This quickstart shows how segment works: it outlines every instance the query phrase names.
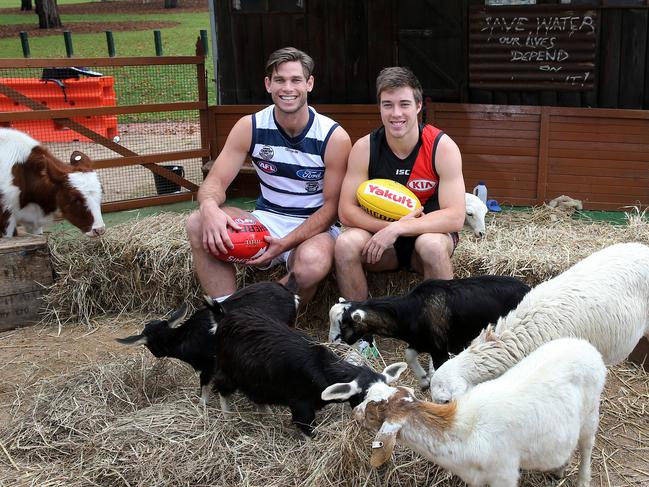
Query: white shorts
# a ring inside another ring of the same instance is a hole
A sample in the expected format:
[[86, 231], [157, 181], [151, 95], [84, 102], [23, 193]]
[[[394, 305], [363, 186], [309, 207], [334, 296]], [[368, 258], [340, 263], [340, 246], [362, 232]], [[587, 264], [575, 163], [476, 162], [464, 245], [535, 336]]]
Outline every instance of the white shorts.
[[[257, 220], [267, 227], [272, 237], [277, 238], [283, 238], [303, 223], [307, 219], [300, 217], [295, 217], [278, 214], [262, 210], [255, 210], [250, 213], [255, 216]], [[287, 263], [292, 251], [291, 249], [275, 257], [269, 265], [262, 269], [266, 269], [282, 263]], [[333, 226], [329, 228], [328, 234], [335, 240], [340, 232], [340, 228]]]

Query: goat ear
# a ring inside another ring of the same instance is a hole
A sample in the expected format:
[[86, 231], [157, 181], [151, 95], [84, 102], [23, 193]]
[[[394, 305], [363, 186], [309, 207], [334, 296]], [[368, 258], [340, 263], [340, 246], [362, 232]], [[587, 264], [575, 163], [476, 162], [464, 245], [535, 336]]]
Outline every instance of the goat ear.
[[402, 426], [401, 424], [391, 422], [386, 420], [377, 433], [372, 444], [372, 452], [370, 460], [370, 463], [373, 468], [377, 468], [384, 464], [391, 458], [394, 447], [396, 443], [396, 438]]
[[115, 340], [120, 343], [126, 345], [147, 345], [147, 337], [141, 334], [139, 335], [135, 335], [124, 338], [116, 338]]
[[347, 383], [337, 383], [330, 386], [323, 390], [321, 394], [321, 399], [325, 401], [345, 401], [362, 391], [355, 379], [354, 381]]
[[359, 311], [361, 310], [356, 310], [351, 313], [351, 317], [354, 322], [358, 323], [362, 323], [363, 317], [363, 312]]
[[383, 370], [382, 374], [388, 384], [394, 383], [407, 368], [407, 364], [404, 362], [398, 362], [387, 367]]
[[345, 298], [341, 297], [339, 297], [338, 300], [339, 303], [343, 303], [346, 302]]
[[186, 317], [189, 307], [187, 303], [183, 303], [183, 305], [174, 312], [168, 320], [168, 325], [170, 328], [174, 328], [178, 327], [181, 321]]
[[215, 319], [219, 318], [225, 313], [225, 309], [223, 308], [222, 304], [216, 301], [210, 296], [204, 295], [204, 301], [207, 307], [212, 313]]

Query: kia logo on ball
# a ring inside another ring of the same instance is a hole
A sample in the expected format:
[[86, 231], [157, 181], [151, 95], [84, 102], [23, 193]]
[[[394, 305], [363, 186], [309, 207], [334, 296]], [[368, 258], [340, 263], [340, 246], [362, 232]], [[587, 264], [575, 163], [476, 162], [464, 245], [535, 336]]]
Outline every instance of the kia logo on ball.
[[304, 180], [308, 180], [313, 181], [322, 179], [324, 174], [324, 170], [320, 169], [301, 169], [296, 172], [296, 175], [300, 178]]
[[436, 182], [431, 180], [423, 179], [416, 179], [407, 182], [407, 187], [415, 191], [428, 191], [434, 189], [436, 186]]
[[262, 161], [257, 161], [256, 163], [259, 168], [260, 169], [264, 172], [269, 174], [276, 173], [278, 169], [277, 168], [274, 164], [268, 162]]

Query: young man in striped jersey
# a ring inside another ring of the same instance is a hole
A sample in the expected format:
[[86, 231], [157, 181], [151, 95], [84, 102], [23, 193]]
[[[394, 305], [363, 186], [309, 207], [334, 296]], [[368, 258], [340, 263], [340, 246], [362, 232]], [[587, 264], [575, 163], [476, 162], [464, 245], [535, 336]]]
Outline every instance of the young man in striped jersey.
[[339, 230], [335, 226], [339, 195], [351, 146], [349, 135], [336, 122], [318, 113], [307, 104], [307, 95], [314, 87], [313, 60], [305, 53], [290, 46], [273, 52], [266, 65], [265, 86], [274, 104], [252, 115], [241, 118], [232, 129], [220, 154], [198, 192], [199, 209], [188, 218], [187, 227], [196, 273], [205, 292], [221, 301], [236, 290], [235, 267], [213, 258], [209, 253], [225, 253], [232, 245], [227, 234], [227, 227], [239, 229], [233, 218], [251, 215], [236, 208], [225, 207], [226, 191], [249, 155], [260, 181], [261, 194], [252, 215], [267, 227], [272, 235], [266, 252], [256, 259], [248, 261], [248, 265], [264, 268], [283, 263], [294, 273], [302, 302], [311, 300], [318, 285], [333, 268], [334, 243]]

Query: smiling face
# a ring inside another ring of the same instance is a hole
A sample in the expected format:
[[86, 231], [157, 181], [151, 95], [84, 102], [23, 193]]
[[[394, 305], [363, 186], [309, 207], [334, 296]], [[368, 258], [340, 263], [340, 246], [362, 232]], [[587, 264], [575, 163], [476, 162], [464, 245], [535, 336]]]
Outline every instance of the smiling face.
[[301, 63], [297, 61], [288, 61], [279, 65], [272, 73], [271, 77], [265, 77], [265, 83], [266, 89], [271, 96], [277, 110], [284, 113], [289, 114], [296, 113], [307, 104], [307, 94], [312, 91], [314, 81], [313, 76], [306, 76]]
[[380, 95], [380, 112], [382, 121], [386, 131], [386, 136], [397, 139], [401, 139], [409, 135], [416, 134], [418, 137], [418, 121], [417, 116], [422, 107], [422, 103], [415, 101], [414, 93], [412, 88], [406, 86], [382, 91]]

